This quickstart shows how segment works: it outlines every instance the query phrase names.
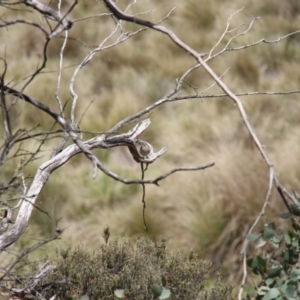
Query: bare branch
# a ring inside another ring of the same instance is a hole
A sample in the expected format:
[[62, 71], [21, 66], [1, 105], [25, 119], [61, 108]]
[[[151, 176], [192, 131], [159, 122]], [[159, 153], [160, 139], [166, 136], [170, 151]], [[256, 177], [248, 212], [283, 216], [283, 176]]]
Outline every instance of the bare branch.
[[[199, 99], [214, 98], [218, 98], [227, 97], [228, 95], [224, 93], [220, 94], [203, 95], [199, 93], [200, 94], [195, 95], [191, 95], [175, 97], [166, 100], [168, 101], [166, 102], [179, 101], [190, 99]], [[264, 95], [277, 96], [281, 96], [300, 93], [300, 90], [293, 90], [295, 91], [280, 92], [276, 92], [264, 91], [256, 92], [236, 93], [235, 95], [239, 97], [247, 96]]]
[[266, 152], [263, 148], [257, 136], [248, 119], [247, 115], [241, 102], [237, 96], [228, 88], [218, 76], [207, 64], [202, 58], [200, 54], [191, 48], [183, 42], [171, 31], [161, 25], [157, 25], [151, 22], [140, 19], [130, 15], [127, 15], [120, 11], [116, 6], [111, 0], [103, 0], [115, 16], [119, 19], [139, 24], [151, 28], [169, 36], [172, 41], [191, 55], [197, 60], [225, 93], [225, 94], [235, 102], [238, 108], [244, 123], [266, 163], [273, 173], [275, 179], [275, 172], [272, 164]]
[[103, 13], [95, 15], [94, 15], [78, 19], [74, 20], [73, 23], [84, 21], [88, 19], [91, 19], [104, 16], [112, 16], [112, 14], [110, 13]]
[[93, 57], [96, 53], [102, 50], [103, 46], [108, 40], [112, 38], [119, 28], [121, 24], [118, 24], [111, 33], [111, 34], [106, 37], [99, 46], [89, 53], [84, 59], [78, 66], [74, 72], [72, 78], [70, 82], [69, 91], [73, 98], [73, 100], [71, 112], [71, 124], [74, 129], [77, 127], [75, 120], [75, 110], [77, 103], [78, 95], [75, 93], [74, 88], [74, 83], [80, 69], [82, 69]]
[[176, 168], [166, 173], [165, 174], [158, 177], [154, 180], [153, 179], [153, 183], [157, 184], [158, 186], [158, 182], [164, 179], [170, 175], [176, 172], [183, 171], [196, 171], [203, 170], [210, 167], [214, 166], [215, 163], [211, 163], [198, 167], [186, 167]]
[[0, 23], [0, 28], [2, 27], [6, 27], [17, 24], [26, 24], [37, 28], [42, 31], [45, 35], [47, 38], [48, 34], [48, 33], [41, 25], [34, 22], [28, 21], [29, 20], [16, 19], [16, 20], [5, 22], [4, 21], [1, 25]]
[[71, 124], [74, 130], [75, 129], [76, 129], [75, 115], [75, 111], [77, 103], [78, 97], [74, 90], [74, 83], [79, 72], [84, 66], [88, 64], [91, 59], [93, 58], [96, 53], [101, 51], [106, 50], [126, 41], [126, 40], [135, 35], [146, 29], [140, 29], [134, 32], [131, 32], [123, 33], [119, 36], [117, 40], [111, 44], [105, 46], [105, 43], [111, 39], [117, 32], [121, 27], [121, 23], [118, 23], [110, 35], [109, 35], [94, 49], [89, 53], [77, 67], [74, 72], [70, 82], [69, 89], [71, 95], [73, 99], [73, 100], [70, 118], [71, 116]]
[[200, 170], [212, 166], [212, 164], [202, 167], [181, 168], [173, 170], [153, 180], [127, 180], [120, 177], [116, 174], [106, 168], [90, 150], [94, 148], [112, 148], [118, 146], [128, 146], [134, 158], [140, 162], [148, 163], [152, 163], [159, 157], [166, 152], [166, 147], [155, 153], [149, 143], [150, 150], [148, 155], [143, 155], [137, 148], [136, 144], [137, 136], [143, 132], [150, 124], [150, 119], [143, 120], [127, 133], [112, 137], [107, 137], [107, 135], [101, 135], [85, 142], [78, 138], [68, 123], [63, 118], [48, 107], [26, 95], [4, 85], [0, 87], [6, 92], [22, 99], [48, 114], [63, 127], [65, 131], [72, 139], [76, 145], [72, 145], [66, 148], [44, 164], [39, 168], [31, 185], [21, 204], [19, 212], [14, 226], [0, 237], [0, 251], [1, 251], [16, 241], [26, 229], [35, 202], [41, 190], [53, 171], [61, 166], [77, 153], [82, 152], [90, 159], [93, 164], [94, 170], [94, 177], [96, 168], [100, 169], [107, 175], [116, 180], [126, 184], [132, 184], [141, 183], [158, 185], [158, 182], [177, 171]]
[[261, 43], [271, 44], [280, 42], [282, 40], [293, 35], [300, 33], [300, 30], [298, 30], [293, 32], [278, 38], [274, 40], [271, 40], [269, 41], [264, 38], [259, 40], [259, 41], [253, 43], [238, 47], [232, 48], [227, 48], [226, 51], [232, 51], [241, 50], [256, 46]]
[[[234, 40], [239, 37], [244, 35], [249, 32], [249, 31], [252, 27], [252, 26], [256, 20], [259, 20], [259, 17], [253, 19], [252, 20], [245, 30], [242, 32], [238, 34], [237, 34], [230, 39], [227, 43], [224, 48], [217, 53], [212, 56], [211, 57], [212, 53], [211, 51], [208, 59], [212, 59], [220, 55], [226, 51], [228, 51], [228, 47], [231, 43]], [[241, 24], [244, 26], [246, 26], [246, 24]], [[230, 31], [228, 31], [227, 31], [223, 34], [226, 35], [224, 34]], [[223, 39], [223, 36], [222, 37]]]
[[[269, 171], [269, 185], [267, 194], [262, 208], [259, 214], [254, 222], [250, 228], [248, 232], [248, 235], [250, 235], [258, 224], [265, 212], [270, 199], [273, 185], [273, 173], [271, 169]], [[241, 253], [243, 260], [243, 277], [240, 290], [239, 289], [238, 299], [241, 300], [242, 298], [243, 289], [247, 278], [247, 262], [246, 264], [247, 256], [247, 249], [249, 242], [249, 241], [246, 237], [245, 239], [242, 248]]]
[[[8, 110], [6, 104], [6, 100], [3, 89], [2, 91], [1, 89], [1, 96], [0, 94], [1, 103], [1, 107], [3, 122], [4, 128], [6, 135], [6, 144], [8, 144], [10, 142], [12, 134], [11, 126], [9, 117]], [[7, 69], [7, 64], [2, 58], [1, 60], [3, 61], [4, 65], [4, 71], [0, 79], [0, 84], [4, 84], [4, 79]]]
[[235, 12], [228, 18], [226, 27], [223, 33], [216, 44], [215, 45], [210, 51], [208, 55], [208, 57], [211, 57], [213, 52], [216, 48], [221, 42], [226, 34], [229, 30], [229, 25], [230, 27], [231, 20], [234, 16], [235, 15], [245, 8], [243, 6], [242, 8]]
[[68, 33], [69, 32], [65, 31], [65, 38], [62, 46], [60, 52], [59, 69], [57, 81], [57, 87], [55, 95], [57, 101], [59, 105], [60, 110], [60, 114], [64, 117], [63, 107], [61, 99], [59, 97], [59, 91], [61, 80], [62, 72], [63, 58], [63, 54], [65, 47], [67, 43], [68, 37]]
[[[72, 22], [66, 17], [62, 17], [59, 11], [57, 11], [48, 6], [45, 5], [36, 0], [24, 0], [23, 2], [24, 4], [33, 8], [38, 11], [45, 16], [51, 17], [52, 18], [58, 22], [60, 24], [62, 24], [63, 28], [63, 30], [67, 30], [71, 28], [72, 24]], [[52, 35], [48, 38], [52, 38], [52, 37], [57, 34], [52, 33]]]

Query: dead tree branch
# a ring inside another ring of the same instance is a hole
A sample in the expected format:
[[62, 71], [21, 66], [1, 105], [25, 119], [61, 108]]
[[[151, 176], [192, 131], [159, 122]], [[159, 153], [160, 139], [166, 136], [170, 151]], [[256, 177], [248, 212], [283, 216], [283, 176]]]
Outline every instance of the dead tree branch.
[[182, 168], [175, 169], [163, 175], [151, 180], [129, 180], [122, 178], [105, 167], [91, 151], [93, 148], [101, 148], [106, 149], [121, 146], [127, 146], [132, 154], [134, 159], [138, 162], [147, 163], [153, 163], [159, 157], [165, 153], [167, 149], [164, 148], [155, 153], [151, 144], [147, 143], [149, 146], [149, 153], [145, 156], [137, 146], [137, 138], [150, 124], [150, 119], [145, 119], [140, 122], [132, 129], [126, 133], [110, 137], [104, 134], [96, 137], [87, 141], [80, 140], [69, 124], [65, 120], [65, 119], [48, 107], [36, 100], [24, 94], [6, 86], [1, 85], [1, 88], [3, 92], [19, 97], [32, 105], [48, 114], [56, 121], [60, 124], [67, 134], [71, 137], [75, 144], [68, 147], [40, 166], [28, 191], [24, 196], [16, 221], [12, 228], [0, 236], [0, 252], [17, 240], [25, 230], [29, 221], [36, 200], [41, 190], [49, 178], [52, 172], [61, 166], [76, 154], [82, 152], [92, 161], [94, 168], [94, 176], [96, 176], [97, 167], [110, 177], [125, 184], [153, 184], [158, 185], [158, 182], [177, 171], [201, 170], [213, 166], [213, 164], [206, 165], [200, 167]]

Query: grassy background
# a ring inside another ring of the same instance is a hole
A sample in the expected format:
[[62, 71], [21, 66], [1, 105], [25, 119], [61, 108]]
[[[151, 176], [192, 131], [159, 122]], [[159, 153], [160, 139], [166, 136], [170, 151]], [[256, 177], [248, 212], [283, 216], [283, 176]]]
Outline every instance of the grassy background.
[[[47, 236], [55, 230], [54, 219], [62, 217], [60, 228], [66, 228], [61, 241], [52, 243], [47, 250], [51, 252], [57, 246], [84, 244], [92, 249], [97, 242], [102, 243], [102, 230], [107, 223], [113, 236], [148, 236], [155, 240], [165, 234], [169, 239], [169, 246], [173, 249], [195, 248], [203, 258], [211, 259], [214, 267], [230, 273], [233, 281], [237, 279], [236, 272], [239, 268], [239, 253], [244, 236], [263, 205], [268, 185], [268, 170], [245, 128], [238, 112], [231, 100], [224, 97], [170, 103], [155, 110], [151, 118], [152, 124], [143, 137], [157, 149], [167, 146], [169, 151], [149, 168], [145, 177], [152, 178], [173, 168], [185, 165], [201, 165], [215, 161], [215, 167], [200, 172], [177, 173], [162, 181], [160, 187], [147, 186], [147, 221], [149, 230], [145, 233], [142, 222], [142, 188], [138, 186], [126, 186], [99, 173], [97, 179], [93, 180], [91, 163], [82, 155], [78, 155], [53, 174], [39, 197], [37, 205], [51, 214], [51, 219], [36, 210], [25, 235], [16, 245], [22, 249], [35, 238]], [[159, 33], [146, 30], [118, 46], [97, 53], [91, 62], [80, 71], [74, 86], [79, 97], [76, 115], [78, 121], [89, 104], [93, 101], [80, 124], [81, 129], [88, 131], [106, 131], [127, 115], [132, 114], [154, 102], [174, 88], [176, 79], [195, 63], [193, 59]], [[246, 4], [244, 9], [232, 19], [232, 29], [255, 18], [260, 17], [248, 34], [233, 42], [233, 47], [264, 39], [271, 40], [296, 30], [300, 11], [300, 4], [296, 0], [276, 1], [232, 1], [200, 1], [195, 0], [153, 1], [140, 0], [131, 8], [131, 13], [150, 11], [144, 17], [154, 21], [159, 20], [175, 7], [174, 13], [163, 23], [198, 52], [209, 52], [224, 30], [228, 17]], [[230, 68], [223, 80], [234, 92], [269, 91], [287, 91], [299, 88], [300, 35], [294, 35], [275, 44], [263, 44], [238, 52], [227, 52], [209, 63], [220, 75]], [[299, 124], [300, 99], [298, 93], [286, 96], [249, 96], [241, 98], [252, 124], [274, 163], [280, 179], [284, 185], [297, 191], [300, 177], [300, 169], [296, 162], [300, 159]], [[5, 57], [8, 64], [6, 81], [20, 89], [28, 75], [33, 73], [41, 61], [44, 37], [36, 28], [23, 24], [18, 24], [1, 30], [0, 56]], [[76, 22], [69, 33], [70, 39], [64, 52], [63, 71], [59, 94], [65, 106], [68, 119], [72, 99], [68, 90], [71, 77], [76, 67], [90, 50], [99, 44], [113, 29], [115, 24], [109, 16], [104, 16]], [[26, 93], [58, 111], [58, 105], [55, 99], [60, 50], [63, 40], [59, 36], [49, 43], [47, 68], [25, 89]], [[140, 177], [140, 166], [133, 161], [126, 147], [112, 150], [95, 150], [94, 152], [108, 168], [122, 176], [131, 179]], [[49, 130], [53, 123], [51, 118], [20, 101], [10, 112], [15, 130], [21, 127], [32, 128], [39, 125], [36, 131]], [[70, 16], [72, 20], [106, 12], [103, 3], [95, 1], [80, 1]], [[36, 12], [18, 5], [19, 11], [0, 8], [4, 20], [27, 18], [46, 26], [45, 20]], [[52, 149], [61, 139], [52, 139], [43, 145], [41, 157], [23, 170], [24, 174], [34, 176], [38, 166], [49, 158]], [[196, 70], [187, 79], [189, 84], [201, 90], [213, 83], [203, 70]], [[281, 201], [274, 190], [266, 218], [271, 218], [284, 209]], [[9, 179], [20, 161], [18, 157], [1, 166], [1, 180]], [[22, 144], [23, 149], [37, 149], [38, 142], [30, 139]], [[62, 8], [65, 12], [73, 2], [64, 0]], [[182, 94], [192, 94], [193, 90], [185, 84]], [[137, 30], [133, 24], [123, 24], [126, 30]], [[224, 45], [233, 34], [228, 34], [220, 45]], [[207, 93], [220, 93], [219, 88], [215, 87]], [[119, 0], [119, 5], [124, 8], [127, 1]], [[83, 138], [90, 138], [91, 134], [85, 134]], [[5, 135], [1, 126], [1, 136]]]

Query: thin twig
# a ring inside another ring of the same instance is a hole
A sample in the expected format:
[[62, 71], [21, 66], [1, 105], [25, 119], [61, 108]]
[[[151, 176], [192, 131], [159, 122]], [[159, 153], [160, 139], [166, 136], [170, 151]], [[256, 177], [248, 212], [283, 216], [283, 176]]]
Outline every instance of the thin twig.
[[[265, 212], [271, 196], [273, 184], [273, 173], [271, 169], [269, 171], [269, 185], [267, 194], [262, 208], [259, 214], [250, 228], [247, 234], [250, 235], [261, 219]], [[241, 253], [243, 260], [243, 276], [241, 285], [238, 296], [238, 299], [241, 300], [242, 298], [243, 289], [247, 278], [247, 262], [246, 264], [247, 256], [247, 249], [249, 242], [249, 241], [246, 237], [245, 239], [242, 248]]]
[[[144, 183], [140, 184], [142, 185], [142, 191], [143, 189], [142, 196], [143, 212], [142, 214], [143, 218], [144, 229], [146, 232], [148, 228], [147, 227], [145, 216], [146, 206], [145, 195], [146, 197], [145, 185]], [[145, 164], [141, 163], [141, 180], [144, 180], [145, 171], [147, 170], [147, 164], [145, 168], [144, 169], [144, 165]]]
[[18, 263], [26, 256], [30, 253], [44, 245], [54, 240], [60, 239], [60, 233], [58, 233], [46, 239], [37, 243], [34, 245], [26, 249], [17, 255], [17, 257], [14, 262], [9, 264], [5, 267], [3, 268], [7, 271], [0, 277], [0, 282], [4, 279], [7, 274], [12, 270], [17, 263]]

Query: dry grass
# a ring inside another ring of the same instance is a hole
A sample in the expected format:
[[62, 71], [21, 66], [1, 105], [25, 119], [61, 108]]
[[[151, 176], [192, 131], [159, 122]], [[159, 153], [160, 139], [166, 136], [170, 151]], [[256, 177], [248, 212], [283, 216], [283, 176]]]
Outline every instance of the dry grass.
[[[62, 243], [84, 244], [91, 248], [100, 240], [103, 227], [108, 223], [114, 236], [139, 236], [146, 235], [155, 240], [166, 234], [173, 249], [194, 247], [203, 257], [212, 260], [215, 269], [222, 268], [231, 274], [238, 269], [240, 245], [247, 230], [261, 208], [267, 191], [268, 170], [244, 127], [236, 108], [231, 101], [224, 97], [167, 104], [153, 113], [151, 126], [144, 137], [158, 149], [163, 146], [169, 147], [167, 154], [151, 166], [146, 176], [153, 177], [177, 166], [216, 163], [214, 168], [197, 173], [178, 173], [161, 183], [160, 188], [147, 185], [147, 210], [146, 215], [149, 231], [144, 233], [142, 222], [141, 186], [126, 186], [116, 182], [100, 173], [96, 180], [92, 180], [91, 163], [82, 155], [78, 155], [53, 174], [39, 198], [38, 205], [53, 215], [51, 220], [36, 210], [27, 232], [34, 231], [43, 236], [54, 230], [54, 217], [63, 217], [60, 226], [66, 229]], [[80, 73], [76, 81], [75, 90], [79, 97], [77, 121], [90, 102], [94, 101], [86, 113], [81, 125], [84, 130], [105, 131], [129, 114], [136, 112], [164, 95], [174, 87], [176, 78], [193, 65], [192, 59], [163, 36], [147, 30], [115, 48], [98, 53], [94, 58]], [[260, 46], [243, 51], [227, 53], [210, 63], [219, 75], [229, 68], [224, 80], [232, 90], [238, 92], [261, 90], [275, 91], [297, 89], [300, 75], [297, 62], [299, 55], [299, 35], [278, 44]], [[242, 98], [250, 120], [270, 155], [282, 182], [288, 187], [297, 190], [300, 177], [300, 169], [297, 165], [300, 151], [298, 123], [300, 96], [295, 94], [288, 96], [255, 96]], [[200, 6], [197, 0], [178, 0], [170, 5], [160, 1], [141, 1], [133, 8], [134, 12], [157, 9], [148, 15], [149, 19], [159, 20], [175, 5], [176, 9], [166, 22], [185, 41], [201, 52], [207, 52], [216, 42], [224, 29], [228, 16], [242, 6], [245, 1], [237, 0], [228, 5], [227, 1], [210, 1], [208, 5]], [[8, 32], [2, 29], [0, 51], [2, 58], [6, 53], [9, 69], [7, 79], [15, 83], [34, 71], [39, 62], [43, 43], [42, 36], [29, 27], [19, 25], [10, 27]], [[234, 27], [259, 15], [263, 17], [248, 34], [237, 41], [235, 45], [252, 42], [262, 38], [273, 39], [296, 29], [293, 24], [296, 1], [288, 1], [288, 6], [267, 1], [248, 6], [233, 19]], [[62, 39], [55, 39], [50, 45], [46, 71], [52, 71], [40, 75], [25, 91], [33, 97], [57, 110], [58, 106], [54, 98], [58, 66], [58, 56]], [[90, 19], [85, 26], [79, 21], [70, 32], [70, 37], [75, 37], [90, 45], [98, 45], [115, 24], [109, 17]], [[84, 57], [89, 49], [71, 40], [66, 50], [60, 96], [69, 115], [71, 97], [68, 91], [69, 82], [76, 66]], [[108, 151], [100, 150], [94, 151], [108, 167], [127, 178], [140, 178], [140, 167], [132, 161], [125, 148]], [[50, 129], [53, 120], [20, 101], [14, 112], [15, 117], [14, 130], [20, 126], [31, 127], [40, 124], [40, 130]], [[104, 11], [101, 3], [81, 2], [73, 13], [76, 18]], [[189, 83], [202, 89], [213, 83], [202, 70], [198, 70], [188, 77]], [[26, 170], [33, 176], [39, 165], [48, 158], [57, 139], [45, 144], [43, 156]], [[268, 217], [272, 218], [284, 208], [274, 191], [268, 210]], [[10, 176], [20, 161], [15, 159], [9, 166], [1, 166], [1, 180]], [[23, 143], [24, 148], [31, 150], [37, 148], [37, 142]], [[13, 17], [16, 12], [10, 11], [6, 17]], [[36, 12], [31, 18], [41, 20]], [[192, 91], [186, 84], [185, 93]], [[219, 93], [218, 87], [213, 92]], [[232, 279], [237, 279], [234, 272]]]

